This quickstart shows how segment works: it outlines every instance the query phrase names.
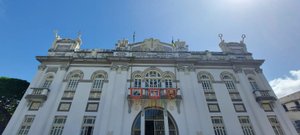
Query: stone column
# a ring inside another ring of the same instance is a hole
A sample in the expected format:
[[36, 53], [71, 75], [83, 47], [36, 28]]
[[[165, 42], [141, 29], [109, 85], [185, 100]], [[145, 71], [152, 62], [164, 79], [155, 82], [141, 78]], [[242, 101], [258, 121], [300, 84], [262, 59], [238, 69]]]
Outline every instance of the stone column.
[[164, 123], [165, 135], [169, 135], [169, 129], [168, 116], [168, 112], [166, 108], [167, 107], [166, 105], [164, 111], [163, 109], [164, 117]]
[[235, 72], [239, 79], [240, 84], [236, 86], [239, 90], [241, 97], [249, 115], [250, 120], [253, 127], [255, 131], [256, 135], [269, 135], [274, 134], [273, 130], [266, 116], [266, 114], [261, 108], [258, 102], [256, 102], [255, 98], [253, 95], [251, 87], [247, 77], [243, 72], [244, 71], [240, 68], [238, 69], [234, 69]]
[[[297, 131], [295, 130], [294, 126], [291, 121], [287, 116], [279, 100], [278, 100], [273, 103], [273, 110], [276, 115], [277, 119], [278, 119], [283, 130], [285, 134], [290, 135], [297, 135]], [[271, 91], [270, 95], [275, 96], [276, 96], [270, 85], [267, 80], [263, 74], [262, 69], [258, 68], [255, 69], [257, 75], [258, 75], [260, 80], [261, 80], [264, 85], [264, 86], [267, 90], [271, 90], [270, 93]]]
[[60, 66], [60, 68], [54, 76], [54, 79], [51, 84], [49, 88], [50, 89], [48, 93], [47, 99], [42, 105], [39, 109], [39, 115], [35, 117], [37, 118], [35, 120], [39, 121], [35, 125], [31, 125], [36, 128], [33, 129], [37, 129], [34, 133], [34, 134], [38, 134], [43, 135], [43, 134], [47, 135], [49, 131], [45, 131], [45, 129], [51, 129], [52, 123], [53, 123], [54, 115], [57, 110], [56, 105], [57, 101], [60, 101], [62, 97], [58, 96], [64, 89], [62, 88], [63, 80], [67, 71], [67, 68], [61, 68]]
[[194, 80], [193, 75], [195, 74], [195, 70], [193, 65], [191, 64], [178, 64], [177, 68], [178, 72], [177, 73], [180, 80], [180, 88], [182, 96], [182, 101], [180, 106], [176, 106], [182, 108], [180, 112], [177, 112], [184, 117], [185, 127], [180, 127], [181, 130], [185, 129], [185, 132], [180, 134], [196, 134], [197, 130], [202, 128], [200, 123], [199, 116], [200, 115], [197, 108], [196, 98], [194, 92], [195, 88], [193, 84], [198, 82]]

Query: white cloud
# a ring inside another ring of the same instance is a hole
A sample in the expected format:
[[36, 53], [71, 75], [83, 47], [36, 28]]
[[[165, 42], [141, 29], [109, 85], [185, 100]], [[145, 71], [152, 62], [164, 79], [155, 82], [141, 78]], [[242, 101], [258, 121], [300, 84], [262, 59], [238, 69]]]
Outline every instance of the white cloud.
[[289, 72], [291, 76], [287, 76], [282, 78], [277, 78], [269, 82], [274, 91], [276, 95], [280, 98], [287, 95], [291, 94], [295, 92], [300, 91], [300, 70], [292, 70]]

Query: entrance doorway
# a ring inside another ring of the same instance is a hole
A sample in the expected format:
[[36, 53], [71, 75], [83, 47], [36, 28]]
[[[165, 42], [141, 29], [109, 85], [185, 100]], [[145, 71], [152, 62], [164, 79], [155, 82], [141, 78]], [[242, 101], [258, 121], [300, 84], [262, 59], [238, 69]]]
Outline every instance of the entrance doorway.
[[[176, 124], [174, 120], [168, 112], [166, 116], [165, 114], [164, 116], [164, 112], [162, 109], [152, 108], [147, 108], [149, 109], [145, 109], [144, 115], [142, 116], [141, 115], [142, 112], [139, 113], [134, 122], [132, 128], [132, 135], [141, 135], [141, 131], [144, 131], [145, 135], [164, 135], [166, 134], [166, 130], [165, 127], [168, 127], [168, 134], [171, 135], [178, 135], [178, 130]], [[141, 124], [144, 124], [144, 129], [141, 129]], [[144, 117], [144, 121], [142, 121], [141, 117], [143, 117]], [[165, 118], [167, 116], [167, 121], [166, 118]]]

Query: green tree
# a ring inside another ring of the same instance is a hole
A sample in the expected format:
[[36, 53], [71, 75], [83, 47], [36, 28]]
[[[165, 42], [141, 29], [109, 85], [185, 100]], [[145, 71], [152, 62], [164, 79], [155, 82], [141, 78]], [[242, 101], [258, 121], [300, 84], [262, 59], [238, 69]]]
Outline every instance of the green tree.
[[10, 118], [14, 112], [18, 104], [29, 85], [29, 82], [28, 82], [24, 80], [16, 79], [14, 78], [0, 77], [0, 134], [2, 133], [8, 122]]

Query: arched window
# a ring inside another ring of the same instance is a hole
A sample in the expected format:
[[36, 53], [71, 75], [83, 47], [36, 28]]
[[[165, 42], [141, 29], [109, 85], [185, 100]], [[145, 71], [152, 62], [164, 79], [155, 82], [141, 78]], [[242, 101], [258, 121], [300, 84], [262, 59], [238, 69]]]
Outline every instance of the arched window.
[[161, 86], [161, 77], [160, 73], [159, 73], [156, 71], [148, 71], [150, 72], [146, 73], [145, 78], [145, 87], [148, 88], [160, 88]]
[[92, 90], [95, 91], [102, 91], [104, 79], [104, 75], [100, 74], [99, 74], [95, 76], [93, 80]]
[[78, 73], [75, 73], [69, 76], [71, 77], [67, 78], [69, 79], [66, 90], [73, 91], [75, 91], [78, 85], [79, 81], [82, 77], [82, 75]]
[[173, 88], [172, 84], [172, 80], [171, 76], [168, 75], [164, 77], [165, 81], [165, 88]]
[[[145, 109], [144, 115], [140, 115], [144, 112], [140, 112], [133, 123], [131, 135], [141, 135], [141, 131], [142, 131], [146, 134], [144, 135], [164, 135], [166, 131], [165, 128], [165, 124], [167, 128], [168, 126], [169, 134], [170, 135], [178, 135], [178, 129], [176, 124], [170, 113], [167, 113], [167, 115], [164, 115], [164, 111], [160, 109], [154, 108], [147, 108], [149, 109]], [[141, 129], [141, 124], [145, 124], [144, 129]], [[167, 120], [166, 122], [164, 117], [168, 117], [168, 123]], [[144, 121], [142, 121], [141, 117], [145, 117]]]
[[250, 84], [252, 88], [252, 90], [255, 90], [253, 91], [258, 90], [259, 90], [259, 88], [256, 82], [253, 78], [249, 77], [248, 79]]
[[141, 75], [138, 74], [134, 76], [134, 85], [133, 83], [134, 86], [132, 87], [137, 88], [141, 88], [142, 86], [141, 87], [142, 82], [142, 78]]
[[42, 86], [44, 88], [49, 88], [52, 82], [54, 77], [52, 76], [54, 75], [48, 75], [45, 80]]
[[199, 74], [199, 80], [202, 85], [202, 87], [205, 93], [206, 92], [214, 92], [211, 84], [211, 80], [209, 76], [205, 74], [201, 74], [200, 76]]
[[234, 82], [232, 77], [228, 75], [224, 75], [223, 74], [222, 79], [224, 82], [228, 91], [231, 92], [237, 92]]

